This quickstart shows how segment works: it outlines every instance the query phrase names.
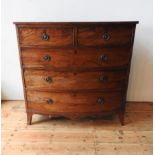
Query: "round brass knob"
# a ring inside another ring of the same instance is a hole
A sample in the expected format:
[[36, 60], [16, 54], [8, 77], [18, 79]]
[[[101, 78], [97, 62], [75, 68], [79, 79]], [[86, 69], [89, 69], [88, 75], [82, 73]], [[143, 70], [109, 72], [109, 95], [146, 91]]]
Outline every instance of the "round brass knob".
[[102, 97], [98, 97], [97, 102], [99, 104], [104, 104], [104, 98]]
[[53, 100], [52, 99], [48, 99], [47, 102], [49, 104], [53, 104]]
[[104, 62], [108, 60], [108, 56], [104, 54], [100, 56], [101, 61], [105, 61]]
[[107, 82], [108, 81], [108, 77], [104, 76], [100, 76], [102, 77], [99, 77], [100, 82]]
[[51, 79], [53, 78], [49, 76], [45, 78], [45, 81], [49, 83], [50, 83], [54, 80]]
[[42, 40], [46, 41], [49, 40], [49, 35], [47, 33], [43, 33], [42, 38]]
[[50, 61], [51, 59], [52, 58], [48, 55], [45, 55], [43, 58], [44, 61]]
[[108, 33], [104, 33], [103, 36], [104, 41], [105, 40], [109, 40], [110, 39], [110, 35]]

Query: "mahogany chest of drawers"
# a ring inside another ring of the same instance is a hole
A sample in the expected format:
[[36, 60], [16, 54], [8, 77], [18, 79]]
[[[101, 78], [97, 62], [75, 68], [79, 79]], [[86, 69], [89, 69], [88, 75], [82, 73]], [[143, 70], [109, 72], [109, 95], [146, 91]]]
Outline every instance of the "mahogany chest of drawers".
[[32, 115], [35, 114], [40, 114], [54, 116], [62, 116], [72, 118], [91, 116], [99, 117], [103, 115], [118, 114], [122, 125], [124, 122], [124, 117], [129, 74], [134, 39], [135, 29], [138, 22], [134, 21], [132, 22], [56, 22], [35, 22], [15, 22], [17, 31], [20, 57], [21, 66], [24, 89], [25, 102], [27, 115], [27, 123], [31, 125]]

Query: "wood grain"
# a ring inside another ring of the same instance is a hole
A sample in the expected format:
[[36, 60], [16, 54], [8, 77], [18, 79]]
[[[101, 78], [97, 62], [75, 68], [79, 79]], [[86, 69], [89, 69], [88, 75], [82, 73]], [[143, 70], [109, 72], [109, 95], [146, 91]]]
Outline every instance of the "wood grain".
[[[107, 26], [97, 26], [81, 27], [78, 30], [78, 45], [81, 46], [93, 46], [110, 45], [124, 45], [131, 44], [132, 30], [132, 26], [130, 25], [123, 26], [121, 25], [112, 26], [114, 25], [109, 25]], [[110, 38], [107, 40], [104, 39], [103, 36], [106, 32], [107, 33], [110, 35]]]
[[[20, 36], [20, 43], [23, 45], [39, 45], [62, 46], [69, 46], [73, 45], [73, 29], [71, 28], [58, 28], [54, 27], [56, 28], [20, 28], [19, 30]], [[49, 37], [49, 39], [47, 40], [43, 40], [42, 37], [45, 32]]]
[[[71, 91], [78, 90], [84, 90], [95, 89], [108, 90], [113, 89], [117, 90], [124, 89], [125, 85], [125, 81], [127, 77], [127, 72], [125, 71], [112, 71], [92, 72], [80, 72], [76, 73], [64, 72], [57, 72], [41, 70], [25, 70], [24, 74], [25, 78], [25, 83], [26, 88], [31, 89], [38, 89], [61, 90], [73, 90]], [[49, 82], [45, 79], [50, 78], [53, 81]], [[103, 77], [103, 82], [102, 80]]]
[[49, 119], [48, 116], [34, 115], [33, 121], [34, 125], [30, 126], [26, 125], [26, 117], [25, 112], [24, 101], [2, 101], [2, 127], [1, 125], [2, 131], [1, 130], [2, 138], [2, 155], [22, 155], [39, 155], [48, 154], [61, 155], [59, 154], [68, 155], [73, 155], [77, 154], [82, 155], [152, 155], [153, 153], [152, 149], [153, 149], [152, 141], [153, 133], [152, 129], [153, 125], [152, 119], [153, 113], [153, 104], [148, 102], [129, 102], [127, 105], [127, 112], [125, 116], [125, 123], [126, 125], [122, 127], [118, 122], [117, 116], [113, 120], [99, 119], [93, 119], [87, 118], [79, 120], [69, 120], [61, 118], [55, 118]]
[[[23, 48], [21, 52], [23, 64], [25, 68], [36, 67], [42, 67], [47, 68], [45, 67], [60, 68], [84, 68], [104, 68], [108, 67], [115, 68], [122, 66], [127, 67], [130, 59], [130, 48], [126, 48], [122, 47], [123, 48], [110, 48], [90, 49], [79, 49], [75, 50], [69, 49], [64, 50], [62, 49], [42, 49], [30, 48], [32, 49], [27, 48]], [[45, 62], [44, 57], [49, 55], [50, 59], [51, 60]], [[108, 58], [105, 61], [101, 59], [101, 56], [105, 55]]]
[[[60, 113], [70, 112], [77, 113], [97, 112], [112, 111], [119, 108], [121, 104], [123, 98], [121, 92], [105, 93], [55, 93], [45, 92], [31, 91], [27, 91], [28, 104], [28, 108], [31, 109], [42, 112], [49, 113], [55, 112]], [[102, 103], [98, 102], [99, 97], [100, 99], [101, 97], [103, 101]], [[52, 100], [52, 103], [48, 103], [49, 98], [50, 99]], [[115, 101], [113, 101], [113, 98], [115, 98]]]

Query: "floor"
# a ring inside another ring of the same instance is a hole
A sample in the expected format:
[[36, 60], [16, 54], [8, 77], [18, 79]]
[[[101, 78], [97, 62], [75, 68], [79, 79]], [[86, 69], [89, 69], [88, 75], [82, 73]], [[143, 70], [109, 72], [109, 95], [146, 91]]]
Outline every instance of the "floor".
[[45, 116], [34, 115], [31, 126], [26, 126], [26, 116], [23, 101], [3, 101], [2, 104], [2, 155], [152, 155], [152, 103], [131, 103], [133, 102], [127, 104], [127, 110], [125, 118], [125, 126], [121, 126], [119, 121], [117, 117], [112, 120], [105, 120], [85, 119], [76, 121], [64, 119], [50, 119]]

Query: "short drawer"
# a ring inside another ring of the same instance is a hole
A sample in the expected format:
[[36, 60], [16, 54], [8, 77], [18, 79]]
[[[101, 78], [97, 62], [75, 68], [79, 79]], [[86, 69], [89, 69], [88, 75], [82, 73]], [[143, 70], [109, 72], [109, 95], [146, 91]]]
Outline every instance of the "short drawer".
[[29, 89], [37, 89], [42, 90], [40, 89], [57, 90], [79, 90], [98, 89], [109, 90], [114, 89], [118, 90], [119, 89], [124, 89], [125, 87], [127, 76], [127, 72], [125, 71], [112, 71], [92, 72], [76, 72], [78, 73], [72, 72], [59, 72], [40, 70], [27, 70], [24, 72], [26, 88]]
[[80, 68], [84, 69], [89, 68], [117, 67], [128, 66], [130, 59], [130, 48], [124, 48], [126, 47], [122, 48], [113, 48], [89, 49], [80, 49], [74, 50], [70, 49], [66, 50], [60, 49], [46, 49], [24, 48], [21, 50], [22, 60], [24, 67], [41, 67], [66, 68]]
[[109, 25], [105, 26], [91, 26], [79, 27], [78, 30], [78, 45], [81, 46], [110, 46], [115, 45], [113, 46], [127, 45], [131, 45], [132, 39], [132, 26], [128, 25]]
[[52, 27], [54, 28], [20, 28], [19, 31], [20, 31], [19, 36], [21, 46], [35, 46], [39, 45], [58, 46], [62, 46], [60, 47], [67, 46], [73, 46], [73, 28], [56, 28]]
[[49, 92], [31, 91], [27, 91], [28, 108], [34, 110], [34, 111], [38, 111], [46, 113], [55, 112], [79, 112], [77, 113], [84, 112], [97, 112], [110, 111], [118, 109], [122, 103], [122, 101], [123, 97], [121, 92], [100, 93], [55, 93]]

